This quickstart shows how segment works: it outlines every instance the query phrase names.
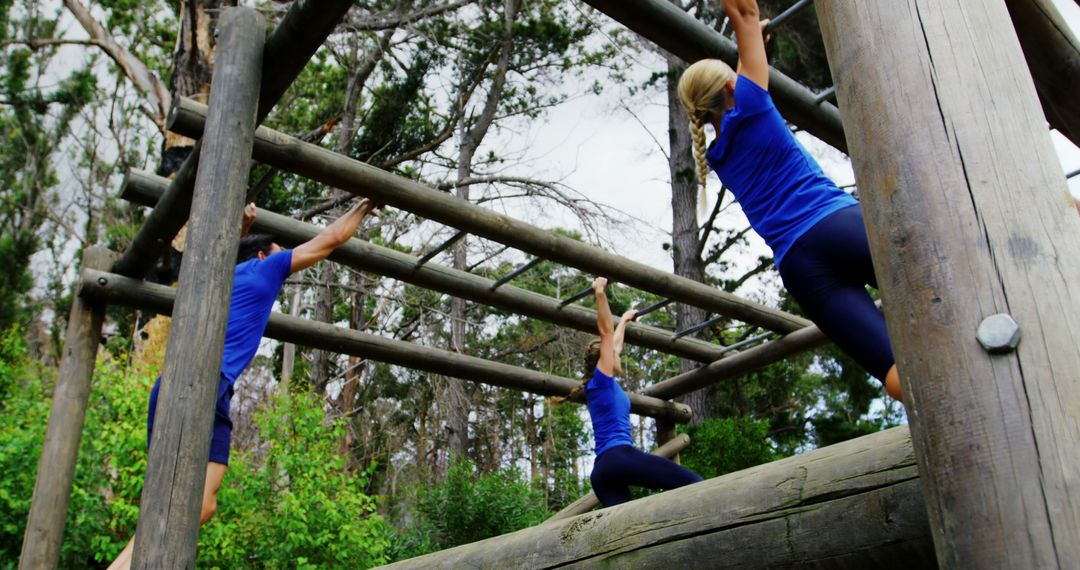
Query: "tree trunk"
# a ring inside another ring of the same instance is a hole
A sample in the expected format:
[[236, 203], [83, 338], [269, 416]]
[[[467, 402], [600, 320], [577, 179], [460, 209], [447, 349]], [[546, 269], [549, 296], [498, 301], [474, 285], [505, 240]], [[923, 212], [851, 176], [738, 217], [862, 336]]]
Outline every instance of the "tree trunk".
[[[671, 177], [673, 222], [672, 247], [675, 274], [696, 281], [705, 283], [705, 267], [701, 254], [701, 242], [706, 236], [701, 236], [697, 219], [697, 207], [698, 179], [688, 120], [678, 99], [677, 88], [678, 80], [685, 67], [674, 58], [669, 57], [667, 81], [669, 131], [669, 172]], [[683, 400], [693, 411], [692, 423], [696, 424], [713, 416], [715, 387], [711, 386], [686, 395]], [[684, 329], [704, 321], [710, 316], [705, 310], [681, 303], [676, 303], [676, 325], [678, 329]], [[680, 358], [680, 373], [684, 373], [699, 367], [700, 363], [684, 358]], [[702, 337], [706, 331], [699, 331], [692, 336]]]

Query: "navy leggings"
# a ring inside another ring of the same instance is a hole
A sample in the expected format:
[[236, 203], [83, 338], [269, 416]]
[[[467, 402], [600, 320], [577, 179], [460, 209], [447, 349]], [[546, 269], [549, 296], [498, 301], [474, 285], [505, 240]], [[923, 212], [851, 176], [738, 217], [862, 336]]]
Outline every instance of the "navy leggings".
[[629, 485], [655, 489], [669, 490], [701, 481], [701, 477], [688, 469], [668, 459], [646, 453], [627, 445], [621, 445], [605, 451], [596, 458], [590, 478], [593, 490], [601, 503], [606, 507], [628, 502], [631, 498]]
[[882, 381], [895, 362], [883, 316], [866, 290], [865, 285], [877, 287], [860, 205], [855, 205], [830, 214], [797, 239], [782, 259], [779, 271], [785, 286], [809, 317], [831, 340], [875, 377]]

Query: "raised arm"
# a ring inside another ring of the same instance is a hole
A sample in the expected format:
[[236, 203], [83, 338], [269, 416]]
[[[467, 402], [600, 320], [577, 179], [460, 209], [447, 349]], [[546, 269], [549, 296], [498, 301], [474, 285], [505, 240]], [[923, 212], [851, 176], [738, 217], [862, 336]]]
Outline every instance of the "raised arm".
[[618, 373], [620, 367], [618, 364], [623, 349], [626, 326], [636, 318], [638, 311], [635, 309], [630, 309], [623, 314], [615, 328], [613, 343], [613, 350], [616, 361], [616, 373]]
[[326, 258], [336, 249], [348, 241], [355, 233], [357, 228], [366, 215], [372, 211], [374, 205], [369, 199], [365, 198], [355, 203], [350, 210], [325, 228], [320, 233], [310, 240], [294, 248], [292, 252], [290, 271], [295, 273], [312, 265]]
[[597, 320], [598, 332], [601, 340], [600, 345], [600, 355], [596, 368], [602, 373], [608, 376], [615, 376], [618, 362], [614, 349], [614, 336], [613, 317], [608, 302], [605, 289], [607, 285], [607, 279], [603, 277], [598, 277], [593, 280], [592, 287], [596, 298]]
[[735, 32], [739, 56], [738, 72], [766, 90], [768, 89], [768, 76], [769, 68], [762, 31], [759, 8], [756, 0], [724, 0], [724, 7]]

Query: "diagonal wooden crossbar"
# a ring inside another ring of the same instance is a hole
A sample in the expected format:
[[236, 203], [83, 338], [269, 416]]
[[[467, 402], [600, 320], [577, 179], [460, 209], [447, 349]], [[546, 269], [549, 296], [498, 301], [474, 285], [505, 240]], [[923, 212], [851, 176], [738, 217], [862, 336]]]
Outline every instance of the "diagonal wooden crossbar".
[[[281, 314], [276, 312], [271, 314], [265, 336], [282, 341], [359, 357], [424, 371], [458, 377], [489, 385], [526, 391], [545, 396], [564, 396], [581, 383], [576, 380], [470, 356]], [[145, 282], [106, 272], [87, 269], [81, 275], [79, 294], [94, 300], [131, 307], [167, 315], [171, 314], [177, 290], [166, 286]], [[631, 411], [637, 414], [682, 423], [688, 422], [692, 416], [689, 407], [648, 396], [631, 394]]]
[[[507, 284], [495, 288], [495, 281], [466, 272], [431, 263], [419, 264], [415, 256], [354, 238], [330, 255], [329, 259], [356, 269], [394, 278], [412, 284], [589, 333], [596, 332], [596, 311], [576, 305], [561, 308], [559, 300]], [[638, 323], [631, 323], [626, 330], [626, 340], [630, 343], [701, 362], [712, 362], [721, 357], [725, 348], [700, 339], [690, 338], [673, 339], [670, 331]], [[322, 228], [259, 208], [251, 231], [271, 234], [284, 247], [293, 247], [314, 237]], [[131, 170], [126, 177], [120, 195], [125, 200], [152, 207], [168, 185], [168, 180], [145, 171]]]
[[[735, 68], [738, 61], [737, 47], [733, 42], [667, 0], [584, 0], [590, 5], [671, 53], [690, 63], [705, 58], [719, 58]], [[817, 101], [817, 95], [777, 70], [770, 67], [769, 88], [777, 107], [787, 120], [845, 153], [847, 149], [840, 114], [834, 105]]]
[[[257, 124], [261, 122], [295, 79], [311, 57], [335, 28], [353, 4], [353, 0], [322, 0], [309, 2], [295, 1], [266, 41], [263, 69], [265, 78], [260, 88]], [[113, 267], [117, 273], [141, 278], [160, 255], [165, 244], [172, 240], [188, 220], [201, 147], [199, 142], [176, 174], [174, 181], [158, 207], [146, 219], [127, 249]]]
[[[487, 209], [332, 151], [264, 127], [257, 129], [253, 155], [256, 160], [355, 194], [363, 196], [516, 248], [526, 252], [631, 286], [777, 332], [788, 333], [811, 325], [808, 320], [749, 301], [707, 285], [660, 270]], [[201, 136], [206, 107], [187, 98], [179, 98], [170, 117], [170, 129], [193, 138]]]

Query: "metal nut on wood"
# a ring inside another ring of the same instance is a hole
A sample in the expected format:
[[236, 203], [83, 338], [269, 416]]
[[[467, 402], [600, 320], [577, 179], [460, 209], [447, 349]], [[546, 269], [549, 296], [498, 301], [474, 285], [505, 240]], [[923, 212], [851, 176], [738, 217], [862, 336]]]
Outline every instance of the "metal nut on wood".
[[987, 317], [980, 323], [976, 335], [978, 341], [988, 353], [1005, 353], [1013, 351], [1018, 345], [1022, 335], [1020, 327], [1010, 315], [1003, 313], [999, 313]]

